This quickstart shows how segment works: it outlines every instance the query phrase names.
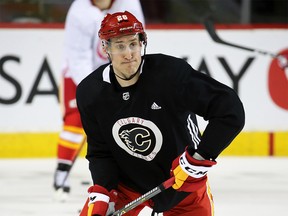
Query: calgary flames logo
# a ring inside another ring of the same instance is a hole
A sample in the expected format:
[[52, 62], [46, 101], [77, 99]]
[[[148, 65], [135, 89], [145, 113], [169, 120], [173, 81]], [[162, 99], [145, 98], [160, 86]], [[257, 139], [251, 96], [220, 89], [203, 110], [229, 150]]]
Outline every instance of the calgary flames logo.
[[136, 152], [145, 152], [151, 145], [152, 140], [151, 140], [149, 131], [143, 128], [142, 128], [137, 127], [130, 130], [123, 130], [119, 135], [121, 139], [131, 151]]
[[136, 117], [128, 117], [130, 118], [119, 119], [114, 125], [112, 130], [114, 139], [117, 144], [124, 150], [131, 155], [138, 158], [149, 161], [153, 160], [161, 148], [163, 139], [160, 131], [158, 128], [153, 122]]

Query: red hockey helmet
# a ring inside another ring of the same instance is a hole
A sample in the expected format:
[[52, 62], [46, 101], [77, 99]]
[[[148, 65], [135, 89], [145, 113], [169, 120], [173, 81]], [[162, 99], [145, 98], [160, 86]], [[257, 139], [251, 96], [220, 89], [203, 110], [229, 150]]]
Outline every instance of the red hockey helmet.
[[107, 14], [104, 18], [101, 24], [101, 27], [98, 33], [99, 36], [101, 40], [103, 40], [108, 41], [110, 38], [115, 37], [133, 34], [139, 34], [139, 39], [146, 45], [147, 41], [146, 32], [145, 34], [143, 26], [141, 22], [137, 20], [137, 18], [129, 12], [125, 11], [126, 12], [119, 12], [111, 14]]

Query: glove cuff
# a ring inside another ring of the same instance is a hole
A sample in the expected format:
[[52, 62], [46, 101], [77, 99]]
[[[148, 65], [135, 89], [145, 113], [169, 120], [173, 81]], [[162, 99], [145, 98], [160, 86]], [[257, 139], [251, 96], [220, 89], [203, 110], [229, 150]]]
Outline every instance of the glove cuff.
[[88, 205], [89, 205], [96, 202], [103, 202], [108, 203], [110, 199], [110, 197], [106, 195], [105, 194], [92, 192], [93, 193], [89, 193], [89, 201]]
[[88, 190], [89, 196], [88, 211], [88, 215], [106, 215], [107, 209], [108, 209], [108, 205], [110, 198], [109, 193], [106, 188], [103, 187], [99, 185], [93, 185], [95, 186], [91, 186]]
[[108, 190], [105, 188], [101, 186], [96, 184], [97, 185], [94, 185], [88, 188], [88, 193], [90, 193], [95, 192], [104, 194], [108, 196], [109, 194]]
[[217, 164], [217, 162], [212, 160], [198, 160], [193, 157], [188, 153], [190, 152], [185, 151], [184, 153], [189, 163], [190, 163], [197, 166], [201, 166], [210, 167]]
[[188, 175], [194, 178], [201, 178], [206, 175], [209, 169], [216, 163], [215, 161], [201, 160], [197, 160], [192, 157], [185, 151], [179, 158], [179, 164], [184, 172]]

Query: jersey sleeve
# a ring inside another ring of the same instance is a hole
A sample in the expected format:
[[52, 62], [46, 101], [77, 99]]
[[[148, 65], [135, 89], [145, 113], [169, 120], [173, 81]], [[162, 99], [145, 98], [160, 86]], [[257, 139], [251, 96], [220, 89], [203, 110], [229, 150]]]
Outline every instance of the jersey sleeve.
[[[64, 35], [65, 63], [68, 69], [69, 76], [71, 77], [76, 85], [78, 85], [82, 79], [86, 77], [90, 73], [94, 70], [93, 65], [93, 56], [96, 52], [93, 48], [93, 41], [98, 39], [97, 28], [97, 15], [99, 18], [99, 27], [103, 16], [102, 12], [98, 8], [90, 6], [94, 8], [87, 8], [86, 13], [80, 10], [80, 8], [72, 7], [67, 16], [65, 24]], [[93, 15], [91, 14], [91, 10], [93, 11]]]
[[95, 113], [95, 109], [91, 107], [91, 99], [88, 88], [85, 83], [82, 86], [82, 81], [77, 88], [76, 96], [77, 100], [77, 104], [81, 117], [82, 124], [85, 132], [87, 136], [87, 144], [88, 142], [86, 158], [89, 162], [89, 168], [94, 184], [100, 185], [104, 187], [108, 190], [115, 189], [118, 183], [118, 171], [119, 169], [117, 164], [113, 158], [110, 150], [101, 132], [101, 126], [97, 123]]
[[84, 118], [84, 130], [87, 131], [87, 141], [88, 143], [86, 159], [89, 161], [89, 168], [94, 184], [100, 185], [104, 187], [108, 190], [114, 189], [117, 187], [118, 179], [118, 171], [119, 169], [115, 160], [114, 160], [110, 151], [107, 147], [107, 144], [101, 138], [100, 130], [98, 125], [93, 124], [93, 132], [89, 130], [87, 125], [90, 121]]
[[177, 86], [178, 89], [176, 98], [182, 98], [179, 101], [185, 108], [204, 118], [208, 123], [202, 135], [202, 138], [198, 146], [197, 152], [207, 159], [216, 159], [219, 155], [232, 141], [244, 127], [245, 117], [243, 105], [235, 91], [231, 88], [200, 72], [194, 70], [187, 64], [182, 68], [185, 73], [180, 73]]

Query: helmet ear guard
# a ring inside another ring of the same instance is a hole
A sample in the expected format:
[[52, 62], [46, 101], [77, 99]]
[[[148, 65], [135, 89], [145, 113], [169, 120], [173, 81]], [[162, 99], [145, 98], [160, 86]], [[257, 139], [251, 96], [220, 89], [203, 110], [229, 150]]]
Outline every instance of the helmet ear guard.
[[142, 43], [143, 42], [144, 45], [147, 45], [147, 35], [144, 31], [141, 35], [141, 32], [139, 35], [139, 39]]

